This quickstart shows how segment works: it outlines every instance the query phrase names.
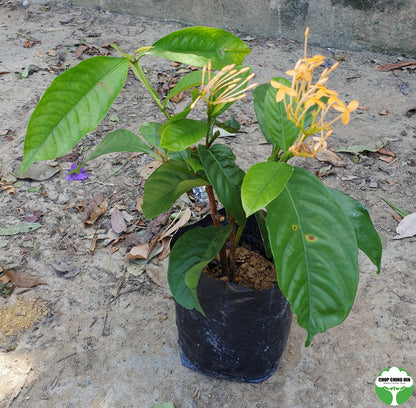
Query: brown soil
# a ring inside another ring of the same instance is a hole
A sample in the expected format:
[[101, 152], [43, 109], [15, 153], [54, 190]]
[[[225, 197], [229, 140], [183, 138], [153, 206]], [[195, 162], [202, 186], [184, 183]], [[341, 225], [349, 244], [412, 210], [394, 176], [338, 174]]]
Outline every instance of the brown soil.
[[[234, 276], [233, 283], [257, 290], [264, 290], [273, 286], [277, 281], [276, 276], [276, 272], [274, 264], [259, 254], [251, 250], [245, 246], [236, 248], [236, 269]], [[230, 280], [223, 272], [219, 263], [216, 261], [207, 266], [203, 271], [215, 278], [226, 282]]]
[[48, 313], [48, 309], [45, 301], [41, 301], [36, 298], [29, 299], [27, 298], [21, 298], [17, 299], [13, 298], [14, 301], [11, 301], [4, 306], [1, 310], [0, 331], [0, 340], [2, 334], [6, 336], [14, 336], [24, 330], [33, 326], [36, 322], [45, 317]]

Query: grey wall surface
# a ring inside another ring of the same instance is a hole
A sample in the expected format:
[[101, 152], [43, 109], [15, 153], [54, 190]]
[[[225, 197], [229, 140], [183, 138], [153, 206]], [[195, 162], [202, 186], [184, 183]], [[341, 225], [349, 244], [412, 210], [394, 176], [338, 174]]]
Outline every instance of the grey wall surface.
[[396, 52], [416, 56], [416, 0], [207, 0], [201, 1], [179, 0], [75, 0], [71, 3], [80, 6], [99, 6], [105, 10], [154, 18], [172, 20], [194, 25], [205, 25], [238, 30], [243, 33], [273, 38], [280, 37], [303, 41], [305, 27], [310, 26], [310, 43], [326, 47], [332, 47], [340, 49], [380, 51], [385, 52]]

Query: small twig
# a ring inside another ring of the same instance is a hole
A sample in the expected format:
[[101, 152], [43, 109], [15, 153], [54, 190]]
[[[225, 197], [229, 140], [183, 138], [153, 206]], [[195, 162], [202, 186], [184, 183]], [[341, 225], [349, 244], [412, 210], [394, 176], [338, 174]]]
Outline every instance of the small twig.
[[108, 316], [108, 312], [107, 310], [105, 316], [104, 321], [102, 333], [102, 336], [108, 336], [108, 332], [107, 334], [108, 329], [106, 328]]
[[65, 368], [61, 368], [61, 369], [53, 382], [51, 386], [51, 390], [53, 390], [57, 384], [64, 369]]
[[56, 363], [62, 362], [64, 360], [74, 356], [78, 353], [76, 352], [75, 352], [71, 354], [56, 361]]

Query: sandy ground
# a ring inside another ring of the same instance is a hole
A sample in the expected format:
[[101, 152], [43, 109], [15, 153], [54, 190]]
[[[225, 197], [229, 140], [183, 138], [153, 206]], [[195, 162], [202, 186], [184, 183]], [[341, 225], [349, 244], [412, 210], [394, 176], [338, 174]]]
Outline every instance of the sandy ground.
[[[120, 241], [120, 249], [112, 253], [104, 238], [110, 239], [110, 211], [116, 207], [122, 211], [130, 229], [139, 228], [142, 215], [136, 210], [136, 198], [142, 194], [142, 171], [150, 160], [146, 155], [116, 155], [91, 162], [87, 167], [90, 179], [68, 183], [64, 178], [72, 158], [57, 161], [58, 174], [43, 181], [13, 179], [11, 175], [22, 156], [24, 136], [29, 117], [44, 90], [61, 70], [76, 64], [79, 59], [75, 54], [79, 44], [87, 44], [96, 51], [107, 42], [119, 42], [122, 49], [130, 52], [182, 27], [177, 24], [121, 16], [93, 10], [35, 5], [23, 8], [20, 2], [0, 1], [0, 164], [3, 189], [0, 193], [0, 228], [34, 221], [42, 225], [35, 231], [0, 237], [0, 268], [34, 276], [46, 284], [27, 290], [17, 287], [10, 297], [0, 297], [0, 407], [131, 407], [150, 408], [160, 402], [173, 401], [178, 408], [379, 407], [383, 405], [376, 395], [374, 384], [379, 373], [390, 366], [404, 368], [416, 379], [416, 277], [415, 238], [393, 240], [398, 222], [395, 212], [382, 201], [382, 197], [409, 213], [415, 212], [416, 116], [406, 117], [406, 111], [416, 107], [416, 77], [414, 69], [379, 72], [376, 66], [405, 60], [406, 56], [391, 56], [310, 48], [310, 53], [321, 53], [334, 63], [333, 54], [342, 62], [330, 81], [345, 100], [359, 99], [361, 108], [352, 115], [352, 123], [346, 127], [338, 126], [330, 143], [330, 149], [360, 145], [372, 147], [382, 139], [393, 156], [364, 152], [357, 155], [338, 153], [347, 166], [327, 168], [328, 164], [316, 160], [298, 163], [321, 173], [326, 184], [339, 189], [364, 202], [385, 242], [381, 274], [377, 277], [375, 268], [364, 256], [360, 257], [361, 277], [356, 300], [350, 315], [343, 325], [316, 336], [308, 349], [304, 347], [305, 332], [294, 323], [286, 349], [276, 373], [262, 384], [252, 385], [236, 383], [203, 376], [182, 366], [178, 354], [173, 301], [164, 285], [166, 261], [153, 260], [143, 266], [126, 259], [127, 245]], [[126, 87], [102, 125], [75, 148], [73, 158], [85, 157], [87, 150], [111, 128], [124, 127], [136, 132], [143, 122], [158, 119], [150, 99], [130, 74]], [[302, 54], [302, 45], [288, 41], [259, 38], [239, 34], [253, 49], [246, 62], [253, 65], [259, 84], [284, 73]], [[264, 144], [254, 117], [250, 96], [247, 101], [233, 107], [232, 112], [243, 125], [241, 132], [227, 141], [237, 154], [240, 165], [246, 170], [252, 163], [267, 157], [268, 146]], [[85, 211], [81, 211], [83, 200], [89, 201], [100, 192], [109, 204], [108, 211], [93, 226], [84, 228]], [[148, 57], [144, 64], [154, 86], [177, 74], [177, 69], [164, 61]], [[404, 407], [416, 406], [416, 397], [414, 393]], [[66, 266], [66, 272], [58, 272], [57, 263]], [[97, 238], [95, 250], [91, 250], [94, 234]]]

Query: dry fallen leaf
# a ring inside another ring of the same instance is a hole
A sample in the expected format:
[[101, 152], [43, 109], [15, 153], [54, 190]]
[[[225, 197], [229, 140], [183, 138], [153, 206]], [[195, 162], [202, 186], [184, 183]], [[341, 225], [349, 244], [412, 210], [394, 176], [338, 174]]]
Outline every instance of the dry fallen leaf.
[[88, 225], [93, 225], [97, 219], [101, 216], [107, 211], [108, 207], [108, 202], [105, 200], [93, 211], [88, 219], [83, 222], [85, 228]]
[[143, 213], [142, 212], [143, 196], [138, 196], [136, 200], [136, 209], [139, 213]]
[[178, 103], [184, 99], [184, 92], [182, 92], [170, 98], [171, 101], [175, 103]]
[[404, 217], [400, 222], [396, 229], [397, 235], [392, 238], [396, 239], [399, 239], [411, 237], [415, 235], [416, 235], [416, 213], [412, 213]]
[[189, 220], [191, 216], [191, 210], [187, 207], [184, 211], [184, 212], [180, 218], [176, 218], [169, 226], [165, 232], [161, 235], [159, 239], [161, 240], [169, 236], [174, 234], [177, 230], [186, 224]]
[[162, 252], [158, 255], [158, 259], [161, 260], [165, 259], [169, 254], [170, 252], [170, 247], [171, 237], [166, 237], [162, 239]]
[[126, 255], [126, 259], [146, 259], [148, 255], [149, 249], [149, 244], [150, 243], [147, 242], [140, 244], [133, 247], [131, 249]]
[[416, 65], [416, 60], [408, 60], [410, 61], [406, 61], [390, 64], [382, 65], [378, 66], [378, 70], [384, 72], [400, 68], [403, 68], [411, 66]]
[[10, 282], [10, 278], [5, 275], [1, 275], [3, 276], [0, 276], [0, 281], [2, 284], [6, 284]]
[[385, 109], [381, 109], [378, 114], [384, 116], [388, 114], [388, 110], [384, 108]]
[[40, 280], [37, 276], [24, 272], [20, 272], [16, 271], [7, 270], [3, 272], [10, 280], [13, 285], [17, 287], [24, 288], [30, 288], [39, 285], [44, 285], [45, 283]]
[[391, 163], [394, 159], [394, 157], [390, 156], [385, 157], [383, 156], [379, 156], [378, 159], [388, 163]]
[[338, 155], [331, 151], [326, 149], [322, 149], [317, 152], [316, 156], [317, 160], [321, 161], [322, 162], [327, 162], [331, 164], [336, 167], [346, 167], [346, 164]]
[[77, 276], [79, 273], [79, 269], [76, 264], [73, 263], [69, 258], [63, 257], [58, 257], [53, 260], [52, 267], [60, 274], [66, 278], [71, 278]]
[[104, 201], [103, 195], [102, 193], [98, 193], [89, 203], [86, 209], [86, 218], [84, 222], [84, 228], [88, 225], [92, 225], [98, 218], [100, 216], [105, 213], [108, 207], [108, 203], [105, 199]]
[[147, 179], [156, 169], [162, 165], [162, 163], [156, 160], [153, 161], [144, 166], [140, 172], [140, 176], [144, 179]]
[[381, 147], [377, 149], [377, 153], [388, 156], [395, 157], [395, 154], [392, 152]]
[[116, 207], [112, 209], [111, 222], [111, 226], [112, 230], [118, 234], [127, 230], [127, 226], [123, 216], [119, 209]]

